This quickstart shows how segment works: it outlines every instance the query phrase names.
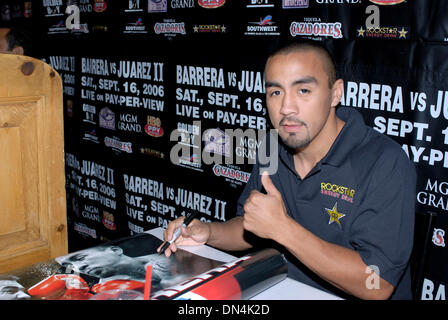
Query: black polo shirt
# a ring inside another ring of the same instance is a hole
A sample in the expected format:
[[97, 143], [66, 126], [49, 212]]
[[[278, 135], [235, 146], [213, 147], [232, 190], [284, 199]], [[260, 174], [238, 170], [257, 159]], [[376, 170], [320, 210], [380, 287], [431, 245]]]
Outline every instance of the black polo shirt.
[[[357, 251], [366, 265], [379, 272], [380, 276], [396, 287], [391, 299], [412, 299], [409, 267], [408, 263], [413, 243], [416, 175], [414, 167], [398, 143], [386, 136], [365, 125], [361, 114], [353, 108], [345, 107], [338, 107], [336, 115], [346, 123], [328, 153], [310, 172], [302, 181], [294, 167], [293, 157], [289, 150], [280, 141], [279, 150], [278, 171], [270, 176], [274, 184], [281, 193], [288, 213], [292, 218], [321, 239]], [[286, 254], [288, 261], [288, 276], [302, 282], [318, 288], [348, 298], [343, 293], [316, 275], [297, 260], [294, 256]], [[252, 189], [262, 190], [259, 162], [254, 166], [251, 176], [238, 202], [238, 215], [244, 215], [243, 206]], [[376, 283], [371, 276], [372, 283], [366, 285], [371, 288]], [[370, 276], [366, 272], [366, 279]]]

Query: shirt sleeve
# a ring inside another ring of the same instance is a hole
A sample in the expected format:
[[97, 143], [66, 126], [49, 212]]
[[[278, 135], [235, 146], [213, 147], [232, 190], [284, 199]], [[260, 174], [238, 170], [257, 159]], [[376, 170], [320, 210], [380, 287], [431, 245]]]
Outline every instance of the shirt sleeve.
[[376, 163], [370, 176], [366, 194], [359, 207], [359, 213], [351, 228], [350, 243], [359, 254], [366, 265], [371, 267], [382, 278], [394, 286], [396, 286], [407, 266], [412, 251], [414, 228], [416, 175], [414, 167], [405, 154], [388, 152], [384, 152]]

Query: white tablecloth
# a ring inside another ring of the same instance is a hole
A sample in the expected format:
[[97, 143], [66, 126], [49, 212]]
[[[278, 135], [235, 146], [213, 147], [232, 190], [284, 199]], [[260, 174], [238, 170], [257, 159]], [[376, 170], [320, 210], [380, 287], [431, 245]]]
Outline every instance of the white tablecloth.
[[[290, 278], [287, 278], [282, 281], [253, 297], [251, 300], [341, 300], [341, 298], [312, 287], [297, 281]], [[211, 247], [206, 245], [200, 246], [178, 246], [182, 249], [198, 255], [220, 261], [227, 262], [234, 260], [236, 257]], [[163, 240], [163, 228], [156, 228], [146, 231], [147, 232]]]

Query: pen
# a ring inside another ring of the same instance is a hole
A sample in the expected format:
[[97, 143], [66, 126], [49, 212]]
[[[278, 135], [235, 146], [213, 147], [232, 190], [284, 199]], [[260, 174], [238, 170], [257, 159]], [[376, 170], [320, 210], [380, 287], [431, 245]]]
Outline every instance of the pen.
[[181, 227], [187, 227], [195, 217], [196, 215], [196, 211], [193, 211], [188, 214], [187, 215], [183, 222], [182, 226], [176, 229], [171, 240], [170, 241], [166, 241], [162, 247], [159, 253], [160, 256], [173, 242], [177, 240], [181, 233]]

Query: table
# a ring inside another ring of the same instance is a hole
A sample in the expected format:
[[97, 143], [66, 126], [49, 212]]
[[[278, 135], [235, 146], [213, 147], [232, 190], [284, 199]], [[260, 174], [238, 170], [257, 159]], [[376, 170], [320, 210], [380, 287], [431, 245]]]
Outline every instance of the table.
[[[251, 298], [251, 300], [342, 300], [342, 298], [323, 291], [297, 281], [290, 278], [286, 278], [280, 282]], [[225, 262], [229, 262], [237, 258], [236, 257], [211, 247], [206, 245], [201, 246], [178, 246], [186, 251], [208, 258], [214, 259]], [[151, 234], [163, 240], [163, 228], [154, 228], [145, 232]]]

